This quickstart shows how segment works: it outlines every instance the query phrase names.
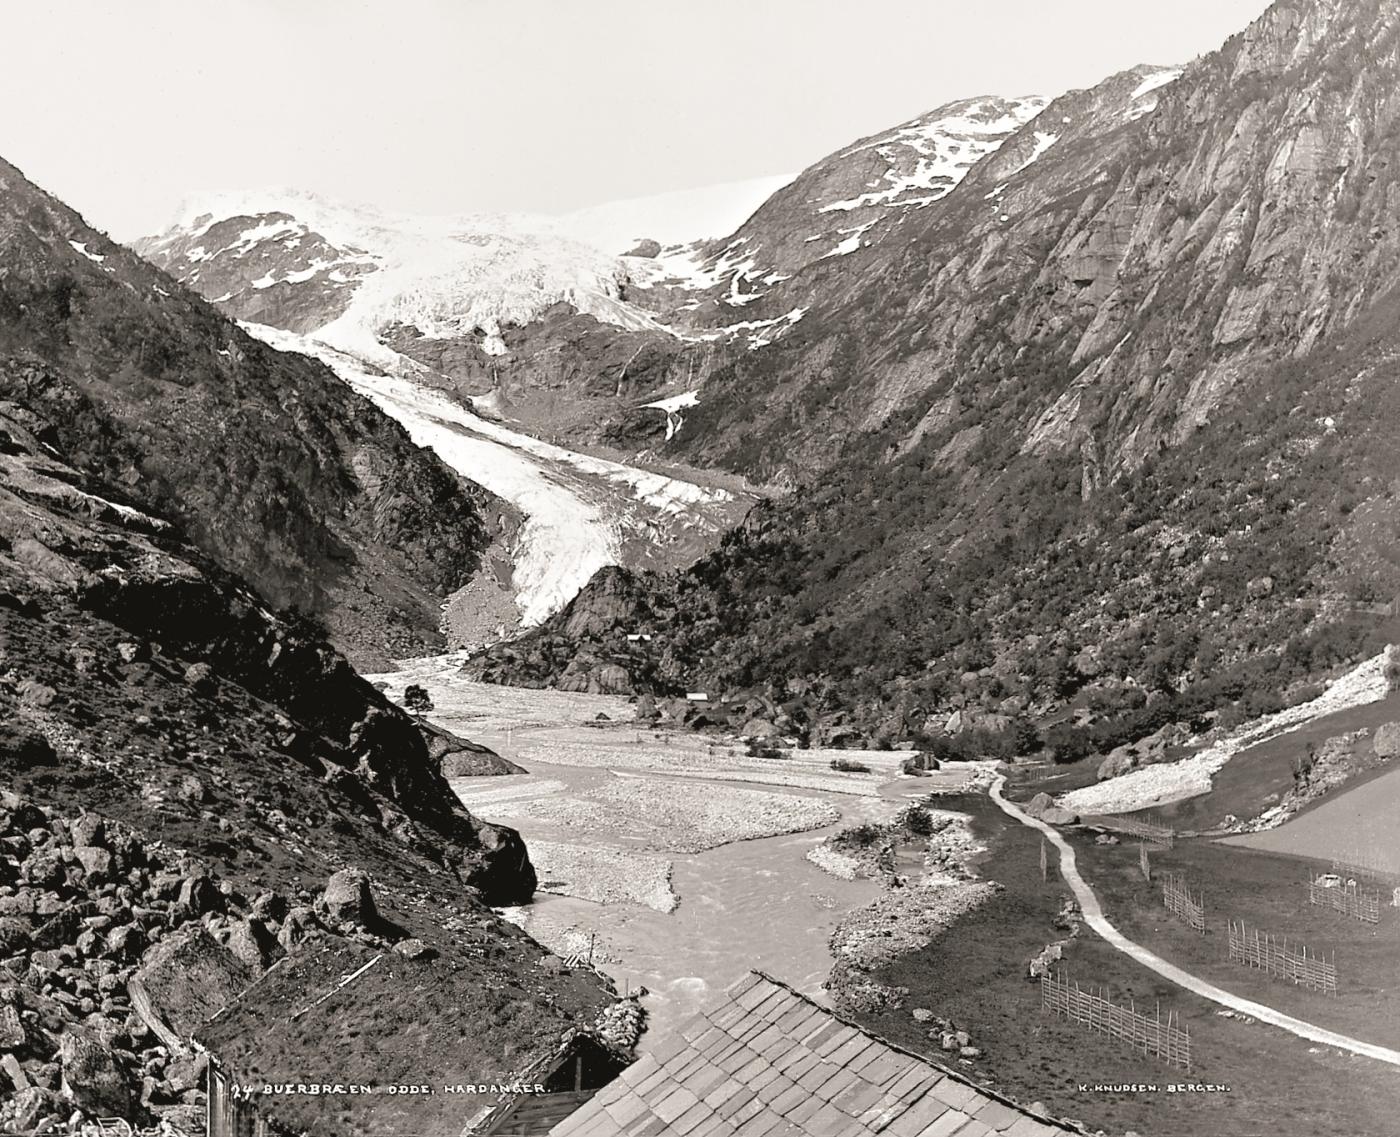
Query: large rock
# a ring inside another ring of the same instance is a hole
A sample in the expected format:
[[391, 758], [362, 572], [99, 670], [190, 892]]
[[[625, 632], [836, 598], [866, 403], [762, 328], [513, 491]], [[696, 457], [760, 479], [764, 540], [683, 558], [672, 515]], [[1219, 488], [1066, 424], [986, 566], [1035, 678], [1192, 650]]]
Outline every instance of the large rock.
[[1134, 750], [1128, 746], [1120, 746], [1109, 753], [1099, 765], [1096, 775], [1098, 782], [1121, 776], [1133, 770], [1138, 764], [1137, 756]]
[[627, 622], [635, 609], [635, 588], [632, 574], [619, 567], [608, 567], [599, 571], [566, 609], [563, 631], [564, 635], [576, 641], [590, 636], [599, 637], [618, 626], [626, 628]]
[[145, 954], [140, 967], [127, 985], [134, 1009], [147, 1027], [172, 1049], [183, 1049], [195, 1029], [235, 999], [256, 977], [255, 971], [216, 941], [200, 923], [190, 923], [160, 941]]
[[1035, 818], [1042, 818], [1046, 810], [1054, 806], [1054, 800], [1048, 793], [1042, 792], [1037, 794], [1027, 803], [1022, 807], [1024, 812], [1029, 816]]
[[1077, 824], [1079, 819], [1078, 815], [1069, 810], [1059, 806], [1052, 805], [1041, 814], [1041, 820], [1050, 825], [1060, 826]]
[[89, 1114], [100, 1116], [125, 1116], [132, 1108], [132, 1094], [128, 1081], [113, 1052], [90, 1034], [71, 1029], [62, 1036], [59, 1050], [62, 1073], [61, 1091], [64, 1097]]
[[332, 919], [348, 922], [361, 927], [369, 927], [378, 923], [379, 918], [368, 875], [361, 869], [350, 867], [339, 871], [331, 876], [323, 893], [322, 902], [327, 913]]
[[419, 729], [427, 745], [429, 758], [438, 764], [443, 776], [448, 778], [520, 774], [528, 772], [521, 767], [485, 747], [425, 721], [419, 721]]
[[1391, 722], [1382, 725], [1376, 729], [1373, 741], [1373, 749], [1378, 758], [1385, 760], [1400, 757], [1400, 722]]
[[467, 851], [460, 869], [466, 883], [480, 890], [483, 901], [494, 906], [505, 906], [526, 903], [533, 897], [537, 884], [537, 876], [524, 841], [514, 828], [478, 822], [478, 845]]
[[285, 953], [275, 936], [260, 919], [253, 918], [232, 921], [219, 938], [232, 954], [249, 967], [258, 972], [265, 970]]

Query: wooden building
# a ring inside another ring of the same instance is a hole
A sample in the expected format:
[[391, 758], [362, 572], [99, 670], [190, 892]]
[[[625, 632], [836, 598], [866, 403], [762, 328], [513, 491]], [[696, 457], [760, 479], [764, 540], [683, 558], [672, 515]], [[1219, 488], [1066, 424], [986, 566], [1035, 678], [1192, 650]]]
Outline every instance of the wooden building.
[[314, 941], [281, 960], [196, 1033], [195, 1042], [209, 1057], [207, 1133], [209, 1137], [455, 1137], [465, 1134], [542, 1137], [624, 1070], [631, 1057], [615, 1052], [589, 1031], [575, 1028], [560, 1036], [555, 1020], [530, 1015], [530, 996], [526, 990], [483, 989], [477, 973], [430, 954], [413, 958], [333, 937]]
[[1070, 1125], [1032, 1112], [973, 1083], [961, 1073], [884, 1041], [764, 974], [752, 972], [657, 1045], [551, 1131], [552, 1137], [898, 1137], [1050, 1137], [1079, 1132]]

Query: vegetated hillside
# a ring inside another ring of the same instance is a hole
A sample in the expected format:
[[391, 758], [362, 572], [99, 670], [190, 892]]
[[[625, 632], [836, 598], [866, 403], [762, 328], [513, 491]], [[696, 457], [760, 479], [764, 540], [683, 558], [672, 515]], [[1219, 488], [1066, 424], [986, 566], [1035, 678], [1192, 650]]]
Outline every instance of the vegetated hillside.
[[[495, 1046], [509, 1021], [517, 1044], [588, 1024], [608, 997], [595, 978], [542, 970], [547, 953], [483, 906], [528, 901], [536, 878], [517, 833], [480, 822], [457, 804], [438, 767], [442, 753], [468, 745], [420, 727], [353, 672], [344, 658], [303, 626], [274, 616], [253, 591], [183, 542], [173, 526], [140, 508], [125, 489], [96, 482], [65, 459], [61, 430], [41, 407], [0, 398], [0, 949], [0, 1025], [12, 1089], [0, 1104], [0, 1129], [27, 1133], [75, 1112], [149, 1123], [154, 1114], [191, 1133], [202, 1124], [202, 1061], [185, 1049], [188, 1033], [277, 959], [323, 937], [347, 936], [363, 946], [432, 957], [479, 996], [458, 1009]], [[177, 970], [171, 989], [147, 978], [144, 1003], [131, 982], [149, 968], [171, 967], [169, 951], [193, 935], [202, 960], [218, 958], [223, 987]], [[329, 877], [348, 866], [368, 876], [378, 915], [359, 905], [355, 887], [321, 895]], [[385, 1062], [412, 1065], [411, 1038]], [[350, 1003], [368, 1028], [381, 1008]]]
[[[907, 237], [819, 265], [812, 310], [786, 339], [709, 377], [673, 447], [768, 478], [785, 472], [801, 485], [787, 502], [760, 510], [717, 554], [676, 580], [601, 583], [536, 639], [474, 664], [483, 674], [547, 681], [579, 653], [621, 657], [620, 630], [653, 630], [653, 680], [667, 689], [771, 683], [802, 695], [809, 723], [891, 740], [930, 731], [963, 706], [998, 737], [1078, 696], [1099, 721], [1052, 732], [1064, 757], [1240, 700], [1252, 711], [1368, 647], [1365, 611], [1395, 596], [1393, 381], [1400, 239], [1394, 142], [1400, 131], [1396, 14], [1388, 4], [1303, 0], [1279, 3], [1249, 29], [1157, 91], [1157, 108], [1144, 116], [1110, 115], [1125, 79], [1054, 102], [1025, 131], [1087, 116], [1094, 129], [1059, 138], [1026, 167], [1015, 138], [977, 166]], [[591, 610], [596, 629], [573, 639], [564, 630]]]
[[136, 256], [89, 228], [76, 214], [0, 162], [0, 356], [32, 362], [0, 373], [0, 395], [42, 412], [74, 464], [123, 489], [133, 500], [180, 523], [198, 545], [253, 584], [269, 603], [325, 618], [338, 644], [369, 659], [437, 643], [438, 601], [469, 577], [489, 538], [477, 508], [490, 500], [411, 443], [402, 429], [315, 362], [274, 352], [244, 334], [225, 317]]

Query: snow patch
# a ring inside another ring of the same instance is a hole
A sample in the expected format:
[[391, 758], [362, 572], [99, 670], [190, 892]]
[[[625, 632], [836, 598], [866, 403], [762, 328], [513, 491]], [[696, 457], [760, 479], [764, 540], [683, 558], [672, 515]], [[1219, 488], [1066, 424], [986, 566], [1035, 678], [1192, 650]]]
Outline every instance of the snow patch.
[[693, 390], [642, 405], [646, 409], [658, 409], [666, 414], [666, 431], [665, 438], [668, 442], [678, 433], [684, 421], [683, 417], [679, 412], [683, 409], [699, 405], [698, 391]]
[[88, 250], [85, 242], [71, 241], [67, 242], [78, 253], [94, 263], [101, 264], [106, 260], [106, 256], [93, 253]]

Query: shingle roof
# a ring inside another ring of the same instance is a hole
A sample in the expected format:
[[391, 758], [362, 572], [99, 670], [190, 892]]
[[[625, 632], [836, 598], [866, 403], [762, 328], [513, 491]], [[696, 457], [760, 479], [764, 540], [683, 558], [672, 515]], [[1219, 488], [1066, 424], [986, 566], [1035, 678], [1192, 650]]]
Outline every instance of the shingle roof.
[[754, 971], [727, 990], [722, 1000], [693, 1017], [568, 1118], [551, 1129], [551, 1137], [883, 1137], [1038, 1137], [1073, 1132], [1068, 1126], [1034, 1115], [969, 1083], [963, 1077], [872, 1036], [768, 976]]

